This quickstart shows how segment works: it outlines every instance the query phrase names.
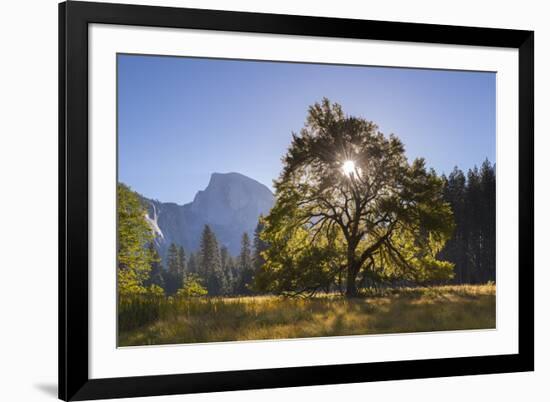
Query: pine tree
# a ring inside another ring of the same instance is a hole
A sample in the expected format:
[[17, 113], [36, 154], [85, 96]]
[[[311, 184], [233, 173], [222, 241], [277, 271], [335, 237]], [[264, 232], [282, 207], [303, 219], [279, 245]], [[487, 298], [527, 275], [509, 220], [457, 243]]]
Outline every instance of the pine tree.
[[168, 249], [167, 262], [168, 268], [165, 274], [165, 289], [168, 294], [172, 294], [176, 293], [178, 289], [182, 287], [183, 283], [183, 279], [185, 272], [185, 253], [182, 247], [172, 243]]
[[481, 227], [481, 232], [482, 244], [481, 255], [482, 275], [481, 282], [495, 281], [496, 277], [496, 186], [495, 167], [486, 159], [482, 165], [480, 171], [480, 188], [482, 204], [481, 206], [483, 212], [480, 223]]
[[196, 274], [198, 273], [197, 260], [197, 259], [194, 253], [190, 253], [190, 255], [187, 264], [187, 268], [186, 268], [188, 273]]
[[241, 250], [238, 259], [239, 282], [238, 283], [237, 292], [240, 294], [250, 294], [251, 292], [248, 286], [252, 281], [254, 274], [254, 269], [253, 265], [251, 249], [250, 244], [250, 240], [248, 235], [245, 231], [242, 236], [241, 243]]
[[447, 243], [441, 254], [442, 258], [455, 263], [455, 274], [454, 281], [457, 283], [463, 283], [466, 279], [467, 273], [466, 242], [467, 236], [465, 196], [466, 192], [466, 178], [463, 172], [456, 166], [447, 179], [444, 176], [444, 195], [445, 199], [451, 206], [455, 222], [455, 229], [451, 238]]
[[162, 264], [161, 259], [155, 246], [153, 242], [150, 242], [148, 248], [150, 253], [152, 257], [151, 260], [151, 268], [149, 277], [145, 283], [145, 285], [149, 287], [149, 286], [156, 285], [164, 289], [165, 289], [165, 283], [163, 275], [164, 270]]
[[220, 253], [218, 243], [215, 234], [208, 225], [205, 225], [201, 238], [198, 271], [199, 275], [203, 280], [210, 295], [218, 295], [223, 294], [226, 290], [226, 284], [222, 270]]
[[496, 186], [495, 167], [486, 159], [479, 170], [476, 166], [469, 170], [466, 178], [463, 172], [456, 167], [448, 178], [444, 178], [445, 185], [444, 190], [445, 199], [451, 206], [455, 222], [455, 232], [440, 255], [455, 264], [455, 283], [484, 283], [488, 281], [495, 281], [496, 275]]
[[253, 243], [254, 243], [253, 266], [255, 272], [259, 272], [265, 262], [264, 257], [263, 259], [262, 253], [268, 249], [268, 244], [262, 240], [260, 236], [263, 229], [264, 229], [264, 225], [262, 219], [264, 217], [260, 216], [259, 220], [254, 232], [254, 238]]
[[178, 270], [178, 275], [182, 277], [183, 278], [186, 272], [187, 268], [186, 254], [183, 247], [179, 245], [178, 250], [178, 265], [179, 263]]
[[175, 243], [171, 243], [168, 249], [167, 261], [168, 271], [169, 272], [174, 275], [178, 272], [179, 266], [179, 252], [178, 248]]
[[482, 199], [479, 170], [475, 165], [473, 169], [469, 169], [467, 174], [468, 184], [466, 194], [466, 202], [468, 206], [467, 211], [467, 223], [468, 227], [467, 240], [467, 255], [469, 268], [468, 272], [469, 274], [467, 279], [469, 283], [477, 283], [481, 281], [481, 272], [482, 268], [481, 261], [481, 247], [482, 243], [480, 223], [483, 215], [482, 206]]
[[229, 294], [234, 294], [237, 283], [236, 285], [236, 276], [235, 276], [233, 260], [226, 246], [222, 246], [220, 250], [222, 271], [225, 279], [225, 286], [226, 288], [224, 293]]

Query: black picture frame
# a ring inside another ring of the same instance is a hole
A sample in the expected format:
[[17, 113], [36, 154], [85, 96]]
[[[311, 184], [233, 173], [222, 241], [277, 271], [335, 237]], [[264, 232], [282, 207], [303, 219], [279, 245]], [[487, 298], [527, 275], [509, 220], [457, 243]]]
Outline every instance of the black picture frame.
[[[70, 1], [59, 5], [59, 398], [66, 400], [82, 400], [283, 387], [451, 376], [528, 371], [534, 370], [534, 32], [530, 31], [407, 23], [282, 15]], [[519, 50], [519, 236], [519, 341], [518, 354], [318, 366], [98, 379], [89, 379], [88, 322], [88, 174], [88, 27], [91, 23], [198, 29], [207, 30], [381, 40], [514, 48]]]

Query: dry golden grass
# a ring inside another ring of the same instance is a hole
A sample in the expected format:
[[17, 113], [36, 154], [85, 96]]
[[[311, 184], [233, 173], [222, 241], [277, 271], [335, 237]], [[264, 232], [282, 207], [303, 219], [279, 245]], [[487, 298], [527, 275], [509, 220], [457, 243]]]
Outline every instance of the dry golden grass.
[[119, 346], [127, 346], [211, 342], [355, 335], [495, 328], [495, 285], [442, 286], [437, 287], [393, 289], [379, 292], [369, 292], [362, 298], [349, 300], [336, 295], [324, 295], [308, 299], [292, 299], [273, 296], [230, 298], [179, 299], [165, 304], [160, 310], [160, 319], [149, 325], [119, 333]]

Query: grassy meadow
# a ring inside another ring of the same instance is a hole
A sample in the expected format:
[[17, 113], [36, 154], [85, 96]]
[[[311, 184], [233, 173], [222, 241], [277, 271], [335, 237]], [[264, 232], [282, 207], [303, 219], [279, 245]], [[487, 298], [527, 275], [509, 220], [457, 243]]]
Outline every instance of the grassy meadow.
[[273, 296], [180, 298], [154, 297], [119, 300], [119, 346], [130, 346], [233, 341], [395, 333], [496, 328], [496, 288], [494, 284], [404, 288], [369, 291], [358, 298], [348, 299], [335, 294], [321, 295], [310, 298], [288, 298]]

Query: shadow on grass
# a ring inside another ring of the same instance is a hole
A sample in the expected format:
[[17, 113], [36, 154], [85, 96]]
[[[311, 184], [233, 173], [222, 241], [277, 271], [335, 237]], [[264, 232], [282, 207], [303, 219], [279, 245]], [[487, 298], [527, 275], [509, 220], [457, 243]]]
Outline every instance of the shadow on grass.
[[352, 299], [323, 295], [309, 299], [291, 299], [272, 296], [251, 297], [236, 299], [215, 299], [187, 300], [170, 307], [162, 318], [147, 326], [120, 333], [120, 346], [213, 342], [336, 336], [481, 329], [495, 328], [496, 316], [495, 286], [441, 286], [425, 288], [388, 289], [366, 297]]
[[390, 333], [423, 332], [458, 330], [491, 329], [496, 327], [496, 305], [494, 295], [460, 296], [444, 294], [439, 296], [429, 297], [398, 298], [387, 306], [387, 310], [382, 314], [373, 314], [370, 323], [369, 333]]

